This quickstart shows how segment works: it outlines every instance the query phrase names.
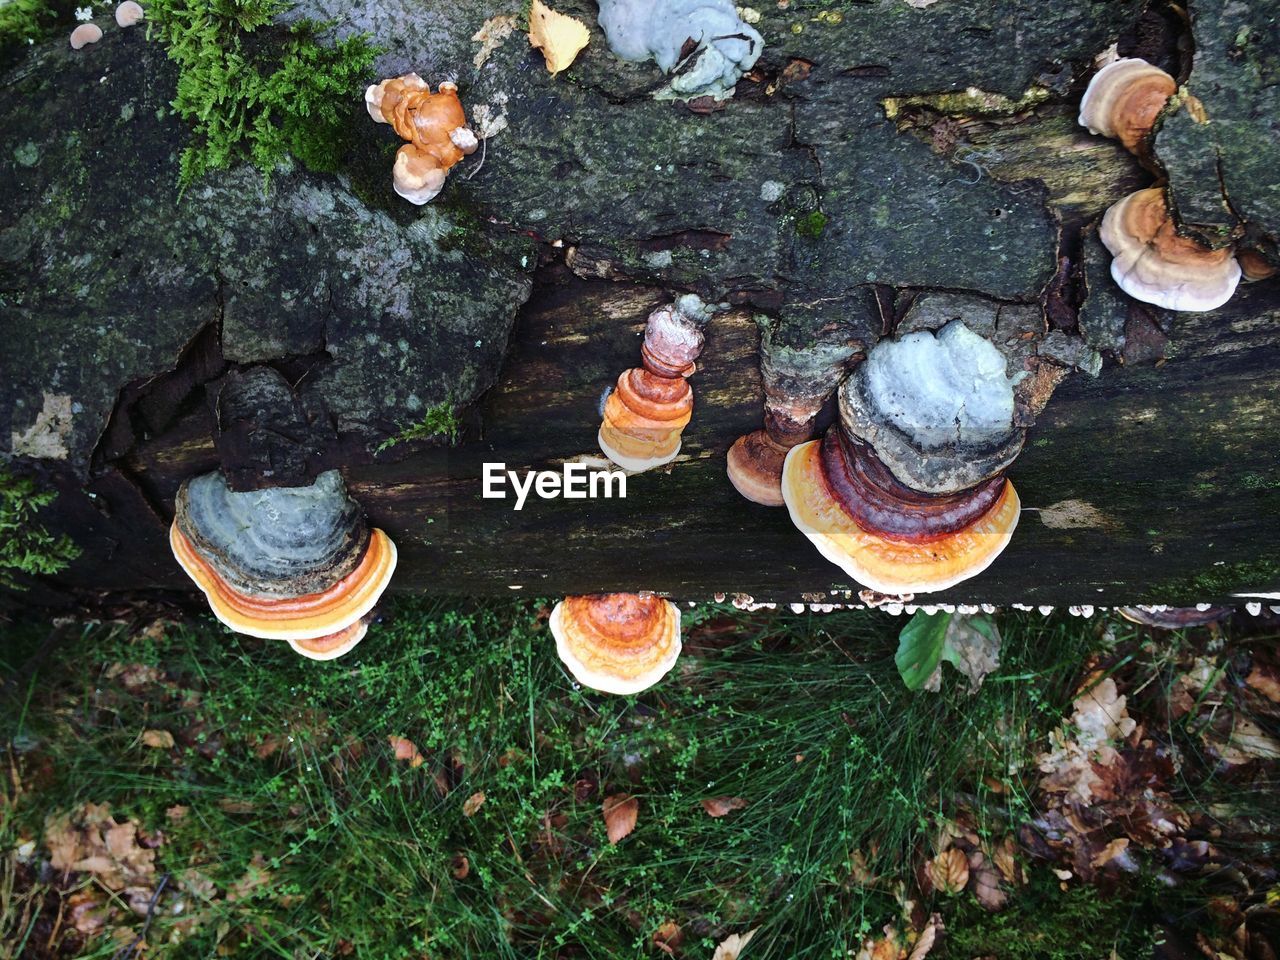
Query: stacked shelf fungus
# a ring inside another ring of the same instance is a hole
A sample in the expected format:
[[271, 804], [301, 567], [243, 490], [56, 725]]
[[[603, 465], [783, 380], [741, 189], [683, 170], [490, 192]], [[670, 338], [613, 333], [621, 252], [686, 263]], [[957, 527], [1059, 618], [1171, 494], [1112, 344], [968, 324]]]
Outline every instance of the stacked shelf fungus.
[[221, 470], [189, 479], [179, 490], [170, 541], [175, 558], [205, 595], [215, 616], [234, 631], [259, 638], [286, 640], [299, 654], [315, 660], [331, 660], [351, 650], [365, 636], [368, 616], [390, 581], [396, 565], [396, 547], [383, 531], [368, 527], [357, 504], [349, 498], [337, 471], [323, 472], [311, 486], [279, 487], [243, 492], [231, 491]]
[[711, 312], [695, 294], [679, 297], [674, 304], [657, 308], [648, 318], [641, 354], [642, 366], [623, 371], [606, 402], [598, 438], [599, 447], [611, 461], [626, 470], [641, 472], [671, 462], [679, 453], [683, 429], [692, 420], [693, 392], [686, 379], [696, 371], [696, 359], [701, 353], [704, 341], [702, 329]]
[[424, 80], [414, 72], [367, 87], [365, 98], [367, 110], [376, 122], [390, 124], [398, 135], [407, 142], [398, 150], [393, 170], [393, 185], [397, 194], [414, 204], [421, 205], [430, 201], [442, 191], [449, 170], [478, 147], [478, 139], [468, 127], [455, 83], [442, 82], [434, 95]]
[[659, 99], [691, 100], [707, 96], [719, 101], [732, 97], [736, 83], [754, 65], [765, 45], [762, 36], [742, 19], [732, 0], [600, 0], [599, 22], [614, 53], [622, 59], [635, 62], [653, 60], [670, 79], [654, 96]]
[[764, 428], [739, 437], [728, 451], [726, 467], [729, 479], [740, 494], [750, 501], [767, 506], [783, 506], [781, 479], [784, 461], [790, 448], [815, 436], [817, 419], [840, 376], [860, 345], [851, 342], [837, 331], [832, 339], [794, 346], [780, 342], [778, 328], [764, 327], [761, 338], [760, 364], [764, 391]]
[[620, 594], [568, 597], [556, 605], [550, 617], [550, 629], [556, 641], [559, 657], [575, 678], [586, 687], [608, 693], [622, 695], [638, 693], [658, 683], [674, 666], [681, 650], [679, 610], [669, 601], [652, 594]]
[[1020, 508], [1017, 494], [1003, 473], [1021, 450], [1026, 431], [1015, 425], [1014, 381], [1006, 375], [1006, 360], [997, 348], [956, 319], [937, 332], [921, 331], [878, 344], [840, 389], [840, 419], [822, 439], [797, 445], [785, 458], [781, 492], [795, 525], [810, 538], [821, 554], [866, 587], [888, 594], [922, 593], [944, 589], [980, 573], [1005, 549], [1016, 526]]

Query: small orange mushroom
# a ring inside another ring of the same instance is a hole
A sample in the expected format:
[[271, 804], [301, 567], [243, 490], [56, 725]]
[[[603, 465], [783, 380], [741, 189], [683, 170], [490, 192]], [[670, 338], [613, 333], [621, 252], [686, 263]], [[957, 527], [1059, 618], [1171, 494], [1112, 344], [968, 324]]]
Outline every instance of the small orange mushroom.
[[1123, 58], [1111, 62], [1098, 71], [1091, 80], [1080, 105], [1079, 122], [1093, 133], [1119, 140], [1130, 152], [1141, 154], [1164, 106], [1177, 90], [1176, 81], [1168, 73], [1140, 58]]
[[455, 83], [442, 82], [435, 94], [416, 72], [397, 77], [367, 87], [365, 98], [369, 114], [377, 123], [388, 123], [406, 143], [398, 152], [393, 169], [393, 186], [399, 195], [417, 205], [425, 204], [438, 195], [444, 185], [448, 171], [478, 147], [478, 139], [468, 127]]
[[1167, 207], [1164, 189], [1153, 187], [1132, 193], [1107, 210], [1099, 230], [1099, 237], [1114, 257], [1110, 270], [1116, 283], [1128, 294], [1138, 300], [1171, 310], [1196, 312], [1216, 309], [1228, 301], [1234, 293], [1241, 277], [1241, 267], [1229, 248], [1214, 250], [1179, 234]]
[[668, 600], [649, 594], [616, 593], [603, 595], [568, 597], [555, 606], [548, 623], [556, 641], [558, 656], [577, 680], [585, 686], [608, 693], [623, 695], [637, 693], [654, 685], [672, 669], [681, 650], [679, 610]]
[[781, 477], [784, 461], [791, 448], [774, 440], [766, 429], [759, 429], [738, 438], [727, 453], [727, 474], [735, 489], [748, 500], [766, 506], [784, 506], [781, 488]]

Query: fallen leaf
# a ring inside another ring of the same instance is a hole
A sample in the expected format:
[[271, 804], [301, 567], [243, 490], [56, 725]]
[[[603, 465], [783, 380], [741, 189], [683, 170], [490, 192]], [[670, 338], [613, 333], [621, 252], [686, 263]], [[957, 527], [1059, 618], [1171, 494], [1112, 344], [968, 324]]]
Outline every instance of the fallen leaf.
[[1255, 665], [1245, 679], [1245, 684], [1260, 693], [1269, 700], [1276, 703], [1280, 703], [1280, 675], [1260, 665]]
[[412, 741], [405, 738], [392, 735], [387, 737], [389, 744], [393, 750], [395, 759], [409, 762], [411, 768], [418, 768], [424, 763], [424, 759], [417, 747]]
[[184, 819], [189, 812], [189, 807], [181, 805], [174, 805], [165, 810], [166, 817], [172, 822], [178, 822]]
[[672, 921], [666, 921], [657, 928], [653, 934], [651, 940], [654, 946], [668, 955], [674, 956], [676, 951], [681, 945], [685, 937], [679, 924]]
[[515, 31], [517, 24], [515, 17], [508, 15], [499, 15], [486, 20], [479, 30], [472, 36], [471, 40], [483, 44], [473, 59], [474, 66], [478, 69], [482, 67], [501, 44]]
[[271, 874], [267, 868], [267, 864], [260, 851], [255, 851], [251, 860], [244, 874], [228, 888], [226, 897], [227, 901], [236, 901], [246, 899], [252, 895], [260, 888], [268, 884], [271, 879]]
[[1092, 867], [1097, 868], [1104, 866], [1116, 857], [1121, 855], [1127, 850], [1130, 840], [1124, 836], [1110, 841], [1103, 849], [1093, 856], [1090, 862]]
[[170, 749], [174, 747], [175, 743], [173, 736], [170, 732], [163, 730], [147, 730], [142, 733], [141, 742], [146, 746], [150, 748], [161, 749]]
[[451, 861], [451, 872], [453, 877], [458, 880], [464, 880], [469, 875], [470, 869], [469, 858], [462, 854], [455, 854]]
[[1280, 760], [1280, 742], [1269, 736], [1256, 724], [1248, 720], [1240, 720], [1235, 725], [1230, 736], [1228, 751], [1223, 751], [1223, 759], [1230, 763], [1237, 762], [1235, 753], [1247, 760], [1255, 759], [1264, 760]]
[[968, 885], [975, 897], [984, 909], [993, 912], [1001, 910], [1007, 905], [1008, 894], [1001, 888], [999, 871], [980, 850], [974, 849], [967, 854], [969, 879]]
[[486, 798], [484, 792], [476, 792], [469, 797], [464, 801], [462, 809], [463, 815], [468, 818], [473, 816], [485, 802]]
[[952, 847], [939, 854], [929, 862], [927, 867], [929, 879], [935, 889], [949, 895], [955, 895], [964, 889], [969, 879], [968, 859], [962, 850]]
[[930, 918], [929, 922], [921, 934], [907, 960], [923, 960], [931, 951], [935, 945], [938, 934], [945, 931], [942, 919], [939, 913], [934, 913]]
[[1011, 884], [1019, 884], [1021, 875], [1021, 870], [1017, 860], [1017, 846], [1012, 836], [1006, 835], [1000, 845], [993, 850], [991, 859], [1005, 881]]
[[636, 798], [628, 794], [617, 794], [605, 798], [602, 807], [608, 839], [611, 844], [616, 844], [631, 833], [636, 826], [639, 806]]
[[539, 0], [532, 0], [529, 15], [529, 40], [531, 46], [542, 50], [548, 71], [554, 76], [568, 68], [582, 49], [587, 45], [590, 35], [585, 25], [576, 19], [553, 11]]
[[225, 812], [233, 814], [247, 814], [256, 812], [256, 806], [253, 802], [244, 800], [238, 800], [231, 798], [222, 798], [217, 801], [217, 805], [219, 809]]
[[754, 936], [758, 929], [758, 927], [744, 934], [732, 934], [725, 938], [716, 948], [712, 960], [738, 960], [743, 951]]
[[91, 890], [81, 890], [71, 895], [67, 901], [69, 917], [73, 928], [79, 933], [86, 936], [96, 934], [102, 930], [110, 918], [111, 912], [110, 906], [97, 899]]
[[707, 814], [714, 818], [724, 817], [732, 812], [743, 809], [747, 806], [747, 801], [741, 797], [720, 796], [701, 800], [701, 805]]

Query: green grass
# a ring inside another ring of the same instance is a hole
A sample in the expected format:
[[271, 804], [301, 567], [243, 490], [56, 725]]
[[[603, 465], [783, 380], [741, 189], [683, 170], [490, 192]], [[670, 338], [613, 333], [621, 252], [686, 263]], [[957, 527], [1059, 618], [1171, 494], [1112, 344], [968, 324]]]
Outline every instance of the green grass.
[[[159, 872], [199, 871], [224, 892], [258, 860], [271, 877], [246, 900], [188, 901], [182, 918], [160, 911], [151, 938], [163, 944], [192, 912], [200, 919], [181, 951], [153, 950], [148, 956], [329, 956], [347, 948], [360, 958], [642, 957], [656, 954], [649, 938], [667, 920], [683, 925], [686, 956], [709, 956], [720, 937], [760, 926], [747, 958], [838, 958], [899, 914], [893, 886], [910, 876], [939, 819], [953, 815], [960, 797], [995, 837], [1030, 814], [1035, 755], [1072, 700], [1082, 658], [1103, 643], [1096, 623], [1004, 616], [1004, 664], [971, 699], [948, 673], [941, 694], [909, 694], [893, 661], [901, 621], [873, 613], [772, 616], [705, 607], [685, 616], [686, 652], [672, 677], [638, 697], [614, 698], [585, 693], [566, 676], [533, 603], [399, 603], [353, 654], [330, 665], [300, 660], [282, 645], [236, 637], [215, 626], [178, 626], [148, 633], [104, 628], [65, 647], [0, 706], [24, 789], [0, 804], [0, 851], [39, 834], [46, 814], [92, 800], [164, 833]], [[639, 826], [620, 845], [607, 844], [600, 808], [602, 796], [621, 790], [640, 798]], [[0, 671], [12, 678], [43, 635], [18, 631], [0, 645]], [[698, 801], [720, 795], [744, 797], [749, 806], [720, 820], [707, 817]], [[427, 759], [417, 770], [393, 759], [386, 739], [410, 737]], [[131, 691], [118, 674], [120, 663], [155, 667], [158, 677]], [[179, 743], [172, 751], [139, 744], [143, 729], [169, 730]], [[882, 879], [861, 887], [849, 866], [856, 851]], [[1135, 923], [1131, 912], [1113, 904], [1097, 924]], [[951, 900], [947, 909], [975, 928], [987, 920]], [[463, 802], [478, 791], [487, 799], [472, 817], [463, 815]], [[95, 941], [86, 956], [109, 956], [119, 945]], [[164, 813], [177, 803], [191, 811], [175, 824]], [[460, 855], [471, 865], [464, 880], [452, 873]]]

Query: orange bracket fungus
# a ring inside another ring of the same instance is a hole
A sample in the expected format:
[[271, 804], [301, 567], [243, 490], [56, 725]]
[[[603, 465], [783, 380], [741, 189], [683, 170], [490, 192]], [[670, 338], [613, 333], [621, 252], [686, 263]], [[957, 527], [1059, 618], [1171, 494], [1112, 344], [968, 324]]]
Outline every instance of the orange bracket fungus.
[[764, 390], [764, 427], [737, 438], [728, 452], [726, 467], [731, 484], [748, 500], [766, 506], [782, 506], [781, 478], [784, 459], [792, 447], [815, 436], [817, 418], [857, 345], [844, 339], [806, 344], [800, 349], [777, 342], [775, 328], [767, 327], [762, 331], [760, 363]]
[[786, 456], [781, 491], [793, 521], [826, 557], [864, 586], [889, 595], [942, 590], [981, 572], [1005, 549], [1016, 526], [1020, 508], [1017, 493], [1002, 472], [1021, 450], [1026, 431], [1014, 425], [1014, 381], [1006, 375], [1006, 360], [992, 344], [955, 319], [937, 333], [922, 331], [879, 343], [840, 389], [840, 419], [821, 440], [799, 444]]
[[623, 695], [638, 693], [658, 683], [674, 666], [681, 650], [679, 609], [668, 600], [649, 594], [616, 594], [568, 597], [556, 605], [551, 615], [549, 625], [556, 642], [559, 657], [575, 678], [584, 686], [607, 693]]
[[1179, 311], [1209, 311], [1220, 307], [1231, 298], [1241, 278], [1242, 269], [1229, 248], [1214, 250], [1179, 234], [1167, 206], [1164, 188], [1154, 187], [1132, 193], [1108, 209], [1102, 221], [1098, 236], [1113, 256], [1111, 274], [1118, 285], [1133, 298], [1164, 308]]
[[1107, 64], [1093, 76], [1081, 102], [1078, 121], [1092, 133], [1119, 140], [1129, 151], [1137, 154], [1144, 151], [1158, 116], [1177, 89], [1176, 81], [1168, 73], [1140, 58], [1122, 58]]
[[692, 418], [693, 392], [686, 378], [693, 374], [703, 346], [703, 327], [712, 312], [695, 294], [679, 297], [674, 304], [660, 307], [649, 316], [641, 352], [642, 366], [624, 371], [606, 401], [598, 439], [599, 447], [611, 461], [627, 470], [641, 472], [668, 463], [679, 454], [682, 431]]
[[468, 127], [456, 85], [450, 82], [440, 82], [436, 93], [432, 93], [425, 81], [414, 72], [367, 87], [365, 96], [366, 106], [371, 117], [378, 123], [388, 123], [406, 143], [398, 152], [393, 169], [393, 185], [397, 194], [417, 205], [426, 204], [441, 192], [449, 170], [478, 147], [478, 139]]
[[345, 654], [365, 636], [368, 616], [393, 576], [397, 557], [395, 545], [383, 531], [368, 526], [336, 471], [323, 472], [310, 486], [269, 488], [245, 492], [231, 491], [221, 470], [185, 481], [177, 494], [175, 519], [170, 532], [170, 545], [180, 565], [204, 593], [216, 617], [234, 631], [256, 637], [288, 641], [295, 651], [311, 659], [330, 660]]

